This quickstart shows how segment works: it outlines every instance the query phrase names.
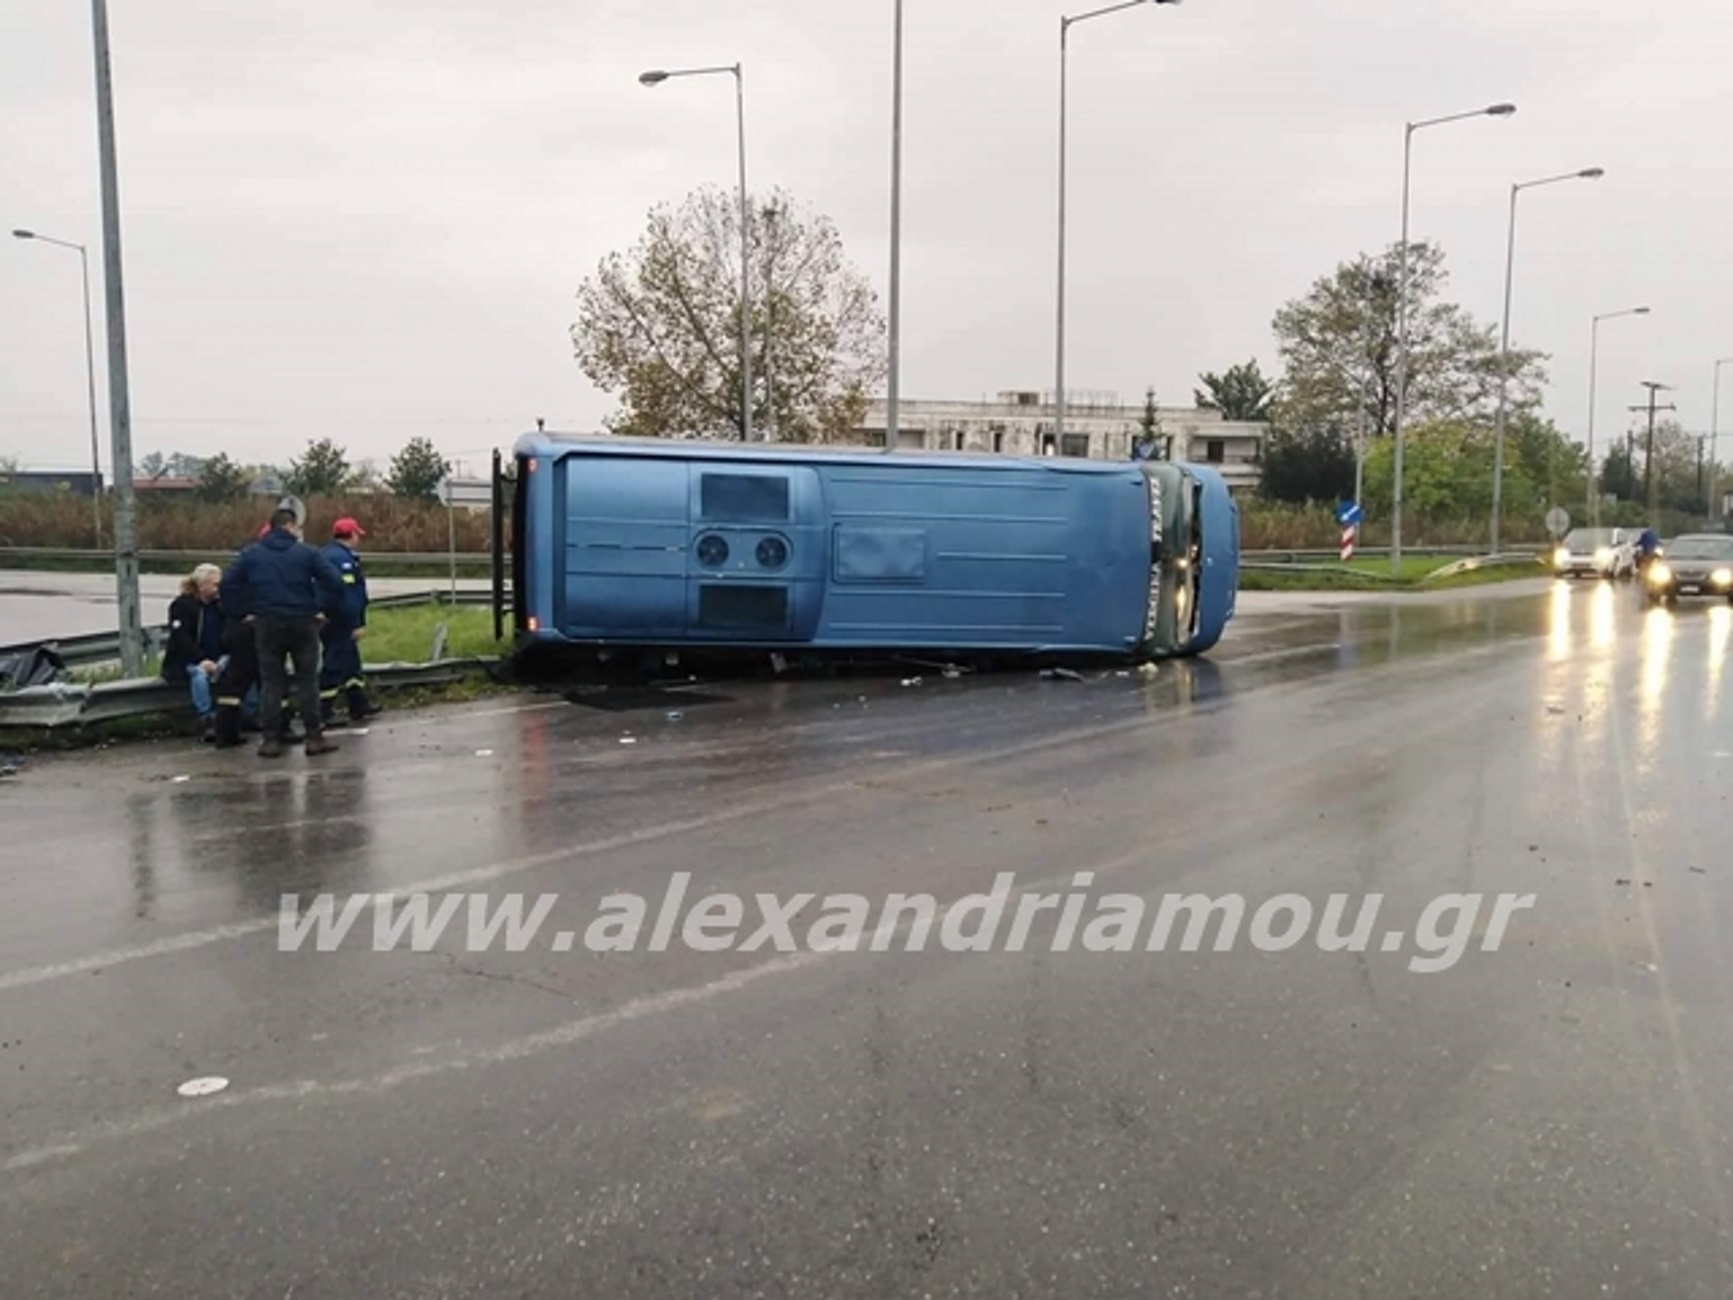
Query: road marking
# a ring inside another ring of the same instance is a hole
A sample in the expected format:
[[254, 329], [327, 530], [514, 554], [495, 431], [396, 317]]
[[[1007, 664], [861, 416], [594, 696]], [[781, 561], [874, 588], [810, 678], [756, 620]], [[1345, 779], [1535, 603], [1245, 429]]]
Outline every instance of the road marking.
[[[79, 1155], [94, 1143], [141, 1137], [213, 1111], [248, 1104], [381, 1094], [418, 1080], [511, 1062], [576, 1044], [603, 1031], [708, 1001], [748, 987], [773, 976], [792, 973], [851, 952], [847, 948], [831, 948], [787, 954], [707, 982], [634, 999], [610, 1011], [595, 1013], [485, 1049], [436, 1059], [407, 1062], [373, 1076], [332, 1081], [300, 1080], [215, 1096], [200, 1107], [157, 1110], [128, 1119], [106, 1121], [55, 1143], [21, 1152], [0, 1163], [0, 1172], [12, 1172]], [[1147, 848], [1139, 848], [1087, 869], [1104, 874], [1147, 863]], [[1015, 893], [1023, 895], [1074, 883], [1076, 873], [1069, 871], [1019, 886]], [[890, 933], [892, 942], [917, 924], [907, 919], [873, 933]], [[938, 910], [932, 923], [939, 926], [956, 906], [971, 897], [966, 895]]]
[[[565, 861], [760, 817], [858, 790], [860, 778], [855, 776], [775, 799], [737, 805], [724, 810], [531, 855], [467, 869], [375, 892], [381, 897], [443, 892], [493, 881]], [[236, 922], [72, 960], [0, 973], [0, 993], [93, 971], [206, 946], [276, 929], [280, 920], [275, 914], [248, 921]], [[963, 755], [901, 766], [887, 781], [910, 782], [956, 767], [1005, 761], [1048, 750], [1097, 741], [1103, 737], [1142, 730], [1150, 725], [1147, 717], [1139, 716], [1114, 722], [1073, 729], [984, 754]], [[1171, 716], [1177, 719], [1196, 712], [1196, 706], [1180, 705]]]

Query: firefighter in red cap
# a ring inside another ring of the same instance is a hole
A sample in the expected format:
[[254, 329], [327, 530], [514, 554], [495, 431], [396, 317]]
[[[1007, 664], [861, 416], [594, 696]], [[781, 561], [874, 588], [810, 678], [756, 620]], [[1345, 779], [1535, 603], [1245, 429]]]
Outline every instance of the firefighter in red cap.
[[345, 516], [333, 524], [332, 540], [322, 552], [337, 571], [345, 589], [341, 610], [321, 627], [322, 652], [319, 684], [323, 725], [341, 725], [334, 716], [339, 695], [344, 696], [349, 722], [357, 723], [381, 710], [368, 698], [363, 672], [360, 642], [365, 633], [368, 596], [364, 570], [356, 548], [365, 533], [356, 519]]

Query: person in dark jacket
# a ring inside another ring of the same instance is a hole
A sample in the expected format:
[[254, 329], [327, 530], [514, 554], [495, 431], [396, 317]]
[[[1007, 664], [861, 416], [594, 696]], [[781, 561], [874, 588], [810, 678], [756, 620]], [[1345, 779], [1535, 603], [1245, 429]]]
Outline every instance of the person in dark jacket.
[[170, 605], [168, 615], [168, 639], [160, 675], [170, 684], [187, 686], [202, 730], [202, 738], [208, 743], [216, 739], [213, 688], [227, 666], [224, 613], [218, 599], [222, 572], [215, 564], [201, 564], [182, 583], [181, 593]]
[[254, 626], [259, 664], [263, 741], [258, 752], [263, 758], [281, 755], [284, 738], [283, 704], [288, 684], [288, 661], [293, 662], [301, 714], [306, 724], [305, 752], [310, 755], [333, 752], [339, 747], [324, 737], [318, 695], [319, 625], [340, 611], [345, 590], [340, 576], [323, 554], [300, 540], [301, 529], [294, 511], [280, 508], [272, 516], [270, 533], [244, 549], [223, 578], [221, 590], [225, 607], [246, 609], [245, 619]]
[[349, 722], [358, 722], [379, 711], [367, 696], [359, 642], [365, 634], [368, 594], [364, 569], [355, 548], [365, 532], [354, 518], [342, 517], [333, 526], [333, 540], [322, 550], [344, 583], [344, 597], [339, 614], [323, 624], [320, 631], [322, 655], [320, 686], [323, 726], [338, 725], [335, 705], [340, 694], [345, 697]]

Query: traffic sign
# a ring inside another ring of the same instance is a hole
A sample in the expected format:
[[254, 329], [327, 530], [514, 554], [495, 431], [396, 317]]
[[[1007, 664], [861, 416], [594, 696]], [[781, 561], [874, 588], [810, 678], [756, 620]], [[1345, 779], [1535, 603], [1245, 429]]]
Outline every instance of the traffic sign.
[[1556, 538], [1564, 536], [1570, 525], [1570, 517], [1568, 511], [1561, 507], [1554, 507], [1548, 511], [1545, 517], [1545, 524], [1550, 534]]
[[1336, 509], [1336, 518], [1338, 523], [1348, 527], [1360, 524], [1363, 520], [1364, 513], [1363, 506], [1357, 502], [1340, 502]]

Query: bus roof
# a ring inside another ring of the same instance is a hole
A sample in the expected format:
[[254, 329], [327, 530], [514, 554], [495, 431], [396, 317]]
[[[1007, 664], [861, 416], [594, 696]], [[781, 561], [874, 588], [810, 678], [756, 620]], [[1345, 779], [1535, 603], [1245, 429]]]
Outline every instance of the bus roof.
[[744, 443], [709, 439], [564, 434], [540, 431], [521, 436], [514, 446], [514, 454], [555, 458], [566, 455], [605, 455], [624, 454], [683, 459], [731, 459], [757, 463], [822, 461], [838, 464], [882, 465], [890, 461], [905, 464], [915, 461], [950, 468], [1039, 468], [1053, 472], [1110, 474], [1161, 462], [1115, 461], [1074, 457], [1015, 455], [983, 451], [941, 452], [921, 450], [897, 451], [851, 445], [784, 443]]

